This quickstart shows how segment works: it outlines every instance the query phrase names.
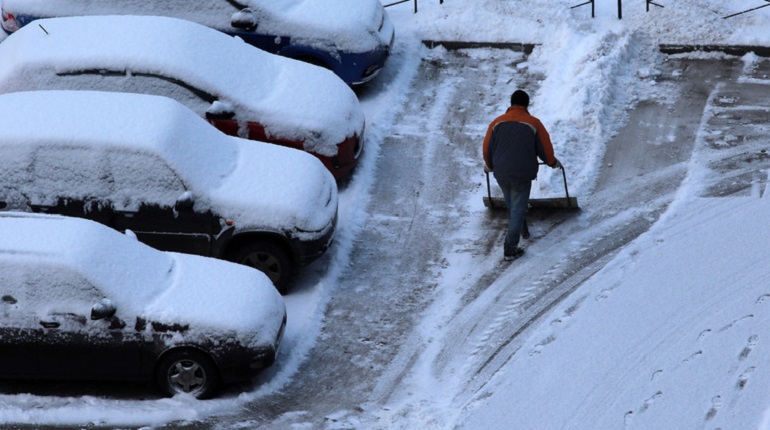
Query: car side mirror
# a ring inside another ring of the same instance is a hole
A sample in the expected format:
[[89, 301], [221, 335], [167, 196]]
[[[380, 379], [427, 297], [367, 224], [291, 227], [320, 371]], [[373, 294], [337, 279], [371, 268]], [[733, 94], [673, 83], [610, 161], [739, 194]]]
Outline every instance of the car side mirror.
[[232, 15], [231, 21], [231, 26], [234, 28], [250, 31], [257, 29], [258, 21], [256, 15], [250, 8], [245, 8]]
[[91, 310], [91, 320], [99, 320], [104, 319], [111, 318], [115, 315], [116, 311], [116, 306], [108, 299], [104, 299], [93, 306]]
[[194, 199], [192, 193], [187, 191], [179, 197], [175, 203], [175, 209], [179, 211], [180, 210], [192, 210], [194, 203]]
[[235, 115], [235, 111], [229, 104], [218, 101], [214, 101], [205, 114], [207, 119], [232, 119]]

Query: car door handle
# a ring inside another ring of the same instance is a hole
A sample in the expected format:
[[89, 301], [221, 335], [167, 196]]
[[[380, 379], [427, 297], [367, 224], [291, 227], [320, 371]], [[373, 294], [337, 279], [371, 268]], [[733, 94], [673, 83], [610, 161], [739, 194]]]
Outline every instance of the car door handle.
[[46, 213], [52, 209], [52, 206], [48, 206], [38, 205], [29, 204], [29, 205], [33, 212], [39, 212]]
[[44, 327], [45, 328], [56, 328], [60, 327], [60, 323], [55, 321], [40, 321], [40, 325]]

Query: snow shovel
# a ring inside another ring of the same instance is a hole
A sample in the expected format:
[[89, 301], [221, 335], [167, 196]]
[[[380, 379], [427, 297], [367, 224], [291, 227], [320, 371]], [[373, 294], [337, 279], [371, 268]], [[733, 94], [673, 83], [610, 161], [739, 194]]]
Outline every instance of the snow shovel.
[[[560, 167], [563, 177], [565, 192], [565, 197], [529, 199], [529, 209], [564, 209], [579, 210], [577, 198], [569, 195], [565, 170], [563, 166]], [[503, 197], [492, 197], [489, 175], [490, 172], [485, 165], [485, 172], [488, 192], [488, 196], [483, 197], [484, 204], [487, 208], [496, 209], [506, 209], [506, 204]]]

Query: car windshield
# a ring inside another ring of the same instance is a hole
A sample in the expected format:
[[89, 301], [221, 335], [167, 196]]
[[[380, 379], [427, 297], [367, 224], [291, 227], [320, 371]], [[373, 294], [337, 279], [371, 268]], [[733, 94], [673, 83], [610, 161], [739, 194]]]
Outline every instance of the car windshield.
[[39, 216], [24, 214], [4, 214], [0, 226], [0, 252], [16, 255], [18, 260], [38, 261], [42, 258], [47, 258], [61, 265], [73, 268], [84, 276], [120, 307], [137, 310], [161, 295], [169, 286], [174, 278], [175, 261], [172, 254], [159, 252], [135, 240], [109, 228], [92, 222], [76, 218]]
[[[170, 286], [174, 276], [175, 261], [170, 254], [159, 252], [135, 240], [123, 240], [118, 243], [115, 233], [120, 233], [106, 229], [99, 229], [99, 232], [92, 233], [76, 247], [77, 253], [68, 252], [68, 255], [81, 272], [104, 292], [106, 296], [120, 306], [138, 310], [158, 297]], [[87, 247], [82, 245], [88, 243]]]

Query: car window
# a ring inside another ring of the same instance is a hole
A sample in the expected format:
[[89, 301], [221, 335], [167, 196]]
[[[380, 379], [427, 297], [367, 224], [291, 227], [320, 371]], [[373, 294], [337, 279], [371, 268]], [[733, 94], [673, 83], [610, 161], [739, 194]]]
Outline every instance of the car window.
[[112, 150], [108, 156], [111, 176], [115, 186], [112, 199], [115, 210], [120, 211], [137, 211], [142, 204], [149, 204], [164, 207], [173, 207], [177, 200], [186, 190], [183, 182], [164, 160], [157, 155], [140, 151]]
[[0, 261], [0, 307], [2, 315], [6, 318], [11, 317], [15, 314], [31, 314], [42, 316], [53, 314], [66, 314], [89, 315], [91, 307], [104, 298], [102, 294], [78, 272], [71, 267], [32, 259], [25, 259], [21, 261]]
[[21, 315], [34, 315], [33, 309], [29, 308], [30, 299], [28, 299], [29, 291], [26, 282], [26, 271], [22, 265], [11, 263], [13, 262], [0, 261], [0, 318], [3, 326], [8, 326], [10, 321], [16, 324], [28, 323], [26, 324], [34, 324], [33, 320], [22, 321]]
[[39, 147], [35, 150], [33, 163], [34, 185], [27, 192], [33, 204], [48, 205], [54, 205], [59, 198], [68, 198], [80, 200], [100, 200], [109, 195], [111, 185], [104, 160], [104, 152], [96, 148], [68, 146], [44, 146]]
[[179, 79], [152, 74], [121, 71], [93, 70], [82, 70], [77, 72], [57, 73], [58, 79], [45, 86], [51, 88], [62, 89], [91, 90], [136, 93], [164, 96], [175, 100], [183, 104], [198, 114], [203, 116], [205, 112], [217, 98]]
[[22, 209], [26, 207], [25, 190], [30, 188], [30, 183], [32, 179], [32, 167], [33, 151], [29, 145], [23, 144], [19, 145], [6, 145], [0, 146], [0, 186], [0, 201], [3, 201], [8, 209]]

